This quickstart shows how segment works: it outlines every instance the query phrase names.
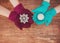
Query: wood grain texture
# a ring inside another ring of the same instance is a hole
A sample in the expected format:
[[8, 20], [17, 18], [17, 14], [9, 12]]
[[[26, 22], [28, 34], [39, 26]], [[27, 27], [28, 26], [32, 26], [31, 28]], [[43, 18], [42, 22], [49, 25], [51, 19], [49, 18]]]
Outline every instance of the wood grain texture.
[[[44, 25], [40, 25], [38, 26], [38, 25], [36, 25], [35, 23], [34, 24], [32, 24], [32, 26], [30, 28], [25, 28], [23, 30], [20, 30], [18, 27], [15, 26], [15, 24], [7, 18], [3, 16], [0, 16], [0, 43], [60, 43], [60, 13], [58, 14], [53, 19], [52, 23], [48, 27]], [[25, 8], [29, 9], [29, 10], [31, 10], [35, 8], [41, 4], [42, 0], [19, 0], [20, 3], [22, 3], [24, 5]], [[9, 0], [0, 0], [0, 5], [4, 6], [6, 8], [10, 10], [13, 10], [13, 7], [9, 1]], [[53, 7], [60, 5], [60, 0], [51, 0], [51, 5], [50, 8]], [[48, 37], [52, 39], [48, 41], [48, 40], [43, 40], [43, 39], [40, 39], [44, 37], [48, 38]], [[53, 40], [51, 41], [51, 40]], [[53, 41], [53, 42], [52, 42]]]

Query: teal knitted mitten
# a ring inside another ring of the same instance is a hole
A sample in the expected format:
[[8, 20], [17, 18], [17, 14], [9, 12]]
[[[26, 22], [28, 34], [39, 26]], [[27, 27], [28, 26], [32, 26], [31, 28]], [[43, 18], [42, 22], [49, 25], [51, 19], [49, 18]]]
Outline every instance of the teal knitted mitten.
[[[46, 12], [50, 5], [51, 4], [45, 1], [43, 1], [41, 5], [35, 9], [31, 11], [34, 13], [33, 17], [33, 21], [37, 24], [39, 25], [44, 24], [45, 18], [43, 20], [39, 20], [38, 16], [41, 14], [42, 16], [46, 16], [43, 14]], [[40, 15], [40, 17], [41, 17], [41, 16]]]
[[56, 16], [56, 10], [53, 8], [50, 9], [50, 10], [45, 13], [45, 25], [47, 26], [51, 23], [54, 16]]

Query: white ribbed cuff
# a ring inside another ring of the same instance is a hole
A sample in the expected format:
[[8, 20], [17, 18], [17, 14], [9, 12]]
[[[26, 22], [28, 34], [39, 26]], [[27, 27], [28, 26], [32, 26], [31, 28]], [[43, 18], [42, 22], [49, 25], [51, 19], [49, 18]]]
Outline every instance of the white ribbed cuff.
[[43, 0], [45, 1], [50, 3], [50, 0]]
[[19, 1], [17, 0], [10, 0], [10, 1], [14, 8], [15, 7], [19, 4]]

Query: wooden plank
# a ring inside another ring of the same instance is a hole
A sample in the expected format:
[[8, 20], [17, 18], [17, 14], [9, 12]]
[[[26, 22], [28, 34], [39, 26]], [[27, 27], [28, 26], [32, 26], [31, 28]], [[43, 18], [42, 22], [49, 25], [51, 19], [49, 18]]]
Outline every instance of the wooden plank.
[[[19, 28], [15, 26], [15, 24], [7, 18], [3, 16], [0, 16], [0, 43], [60, 43], [60, 14], [57, 14], [58, 15], [54, 17], [52, 23], [48, 27], [44, 25], [39, 25], [39, 26], [34, 23], [34, 24], [32, 24], [32, 26], [30, 28], [27, 29], [27, 28], [24, 28], [23, 30], [20, 30]], [[29, 10], [31, 10], [35, 8], [41, 4], [42, 1], [41, 0], [19, 0], [21, 4], [22, 3], [24, 6], [25, 8], [28, 8]], [[13, 7], [9, 1], [9, 0], [0, 0], [0, 5], [4, 6], [6, 8], [10, 10], [13, 10]], [[57, 0], [51, 0], [51, 7], [55, 7], [55, 6], [60, 5], [60, 0], [57, 1]], [[45, 40], [45, 38], [47, 39]], [[54, 39], [55, 37], [56, 39]], [[52, 36], [50, 37], [50, 36]], [[50, 38], [50, 39], [49, 39]]]

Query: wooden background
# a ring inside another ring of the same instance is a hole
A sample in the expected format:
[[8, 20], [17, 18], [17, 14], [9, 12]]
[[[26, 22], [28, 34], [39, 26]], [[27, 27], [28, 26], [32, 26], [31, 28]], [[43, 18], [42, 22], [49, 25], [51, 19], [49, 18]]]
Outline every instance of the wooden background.
[[[0, 15], [0, 43], [60, 43], [60, 14], [57, 14], [53, 19], [52, 23], [47, 27], [48, 26], [43, 25], [39, 25], [39, 26], [34, 23], [35, 24], [31, 24], [33, 25], [29, 28], [25, 28], [22, 30], [20, 30], [17, 26], [16, 28], [15, 24], [6, 17]], [[23, 4], [25, 8], [29, 8], [27, 9], [31, 10], [35, 8], [41, 4], [42, 0], [19, 0], [19, 2]], [[13, 10], [13, 7], [9, 1], [10, 0], [0, 0], [0, 5], [1, 5], [10, 10]], [[59, 5], [60, 5], [60, 0], [51, 0], [51, 4], [50, 9], [51, 7], [55, 7]], [[39, 39], [44, 37], [49, 38], [47, 37], [51, 38], [51, 40], [50, 41], [46, 40]], [[55, 42], [51, 42], [52, 39], [54, 41]]]

